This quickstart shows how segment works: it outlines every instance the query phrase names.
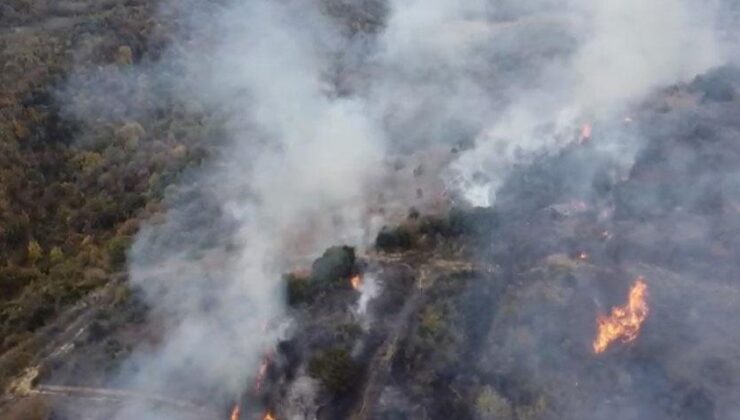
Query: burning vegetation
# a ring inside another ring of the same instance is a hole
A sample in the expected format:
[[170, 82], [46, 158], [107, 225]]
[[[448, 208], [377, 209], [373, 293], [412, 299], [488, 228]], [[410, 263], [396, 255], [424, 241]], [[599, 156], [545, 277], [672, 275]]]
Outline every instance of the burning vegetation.
[[358, 274], [351, 277], [350, 282], [351, 285], [354, 290], [358, 291], [361, 289], [363, 282], [361, 275]]
[[585, 144], [591, 141], [592, 134], [593, 130], [591, 123], [584, 123], [581, 128], [579, 135], [579, 139], [578, 140], [579, 144]]
[[239, 404], [235, 404], [232, 410], [230, 415], [229, 420], [241, 420], [241, 408]]
[[262, 390], [262, 387], [267, 375], [271, 360], [270, 356], [266, 355], [263, 359], [261, 363], [254, 382], [254, 392], [259, 394]]
[[648, 291], [647, 285], [642, 277], [636, 279], [629, 291], [628, 299], [627, 303], [623, 306], [614, 307], [609, 316], [600, 314], [597, 318], [597, 333], [593, 343], [593, 349], [596, 354], [603, 353], [614, 342], [630, 343], [638, 338], [642, 324], [647, 319], [649, 312], [648, 304], [646, 300]]
[[[333, 50], [305, 62], [278, 62], [292, 74], [268, 74], [283, 82], [262, 109], [260, 85], [231, 88], [262, 116], [274, 117], [254, 137], [269, 144], [264, 155], [287, 153], [316, 131], [323, 149], [268, 165], [223, 148], [237, 125], [219, 113], [221, 107], [238, 116], [221, 97], [217, 106], [172, 93], [171, 81], [187, 77], [179, 64], [148, 74], [158, 64], [178, 13], [157, 15], [166, 22], [139, 18], [150, 11], [148, 0], [132, 0], [111, 9], [81, 0], [52, 7], [55, 36], [21, 39], [45, 26], [31, 0], [0, 7], [0, 23], [15, 22], [18, 27], [0, 34], [0, 55], [6, 62], [0, 82], [0, 132], [3, 187], [0, 194], [0, 381], [9, 397], [0, 399], [0, 417], [12, 419], [282, 419], [347, 418], [651, 420], [728, 419], [740, 412], [739, 334], [733, 326], [738, 304], [740, 182], [736, 172], [740, 158], [740, 69], [725, 66], [630, 102], [625, 120], [590, 112], [565, 121], [538, 121], [534, 130], [518, 130], [517, 122], [562, 109], [510, 110], [486, 99], [447, 96], [456, 87], [503, 95], [500, 102], [540, 102], [505, 97], [528, 87], [521, 79], [553, 57], [570, 62], [569, 48], [586, 36], [571, 34], [559, 19], [519, 18], [526, 6], [477, 20], [466, 9], [436, 32], [483, 39], [475, 48], [444, 48], [455, 62], [434, 62], [434, 47], [453, 41], [418, 33], [423, 52], [388, 49], [400, 20], [387, 15], [416, 2], [321, 1], [320, 17], [340, 20], [341, 46], [377, 42], [390, 52], [366, 54], [382, 63], [358, 63]], [[404, 106], [391, 106], [379, 129], [390, 154], [374, 161], [341, 140], [366, 135], [342, 118], [363, 116], [364, 94], [402, 98], [406, 86], [431, 106], [403, 121]], [[281, 255], [282, 233], [302, 223], [317, 242], [339, 244], [307, 253], [318, 256], [308, 269], [281, 274], [264, 271], [288, 269], [304, 255]], [[236, 155], [234, 168], [254, 167], [265, 174], [238, 185], [228, 183], [239, 171], [199, 177], [192, 174], [221, 166], [220, 155]], [[368, 192], [333, 172], [308, 180], [305, 174], [337, 164], [349, 174], [369, 170]], [[631, 283], [625, 300], [594, 319], [593, 302], [613, 299], [626, 275], [645, 274]], [[281, 109], [292, 76], [318, 89], [318, 100], [302, 98]], [[141, 387], [164, 396], [148, 401], [137, 392], [92, 388], [100, 384]], [[494, 165], [457, 159], [487, 148], [494, 150]], [[53, 92], [71, 90], [75, 112], [61, 112]], [[86, 63], [82, 74], [67, 78], [65, 56]], [[470, 70], [455, 53], [469, 51], [484, 55]], [[300, 142], [273, 145], [270, 138], [297, 131]], [[476, 169], [469, 179], [450, 169], [453, 161]], [[197, 39], [184, 44], [190, 55], [211, 45]], [[464, 113], [439, 119], [438, 111], [461, 105]], [[495, 115], [511, 116], [512, 127], [487, 123]], [[494, 38], [513, 42], [488, 53], [485, 47]], [[325, 203], [336, 188], [352, 200]], [[353, 242], [346, 230], [378, 233]], [[232, 192], [249, 197], [243, 209], [233, 203]], [[331, 61], [314, 75], [308, 69], [324, 59]], [[419, 85], [437, 84], [441, 92], [423, 92]], [[401, 62], [381, 62], [385, 54], [403, 57]], [[272, 200], [277, 184], [290, 192]], [[450, 81], [461, 67], [467, 79]], [[304, 172], [289, 166], [317, 163]], [[135, 18], [120, 15], [132, 4]], [[33, 19], [20, 16], [23, 9], [33, 10]], [[381, 81], [361, 80], [385, 72]], [[171, 329], [186, 332], [172, 341]]]

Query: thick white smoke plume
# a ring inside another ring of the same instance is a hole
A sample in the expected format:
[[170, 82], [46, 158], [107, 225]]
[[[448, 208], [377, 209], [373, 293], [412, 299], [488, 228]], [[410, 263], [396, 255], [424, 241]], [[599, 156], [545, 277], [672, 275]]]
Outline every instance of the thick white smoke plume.
[[[217, 213], [228, 222], [229, 230], [217, 233], [228, 239], [207, 250], [200, 241], [189, 239], [169, 249], [170, 236], [179, 236], [183, 230], [210, 230], [209, 226], [193, 226], [190, 218], [205, 210], [191, 202], [175, 203], [165, 224], [143, 230], [132, 252], [131, 282], [145, 291], [157, 315], [163, 316], [168, 332], [162, 347], [133, 361], [133, 387], [169, 390], [181, 375], [194, 375], [186, 382], [220, 386], [238, 397], [259, 366], [261, 355], [269, 350], [279, 333], [283, 307], [279, 280], [288, 260], [284, 257], [304, 252], [309, 257], [333, 243], [361, 244], [365, 223], [363, 202], [367, 183], [382, 163], [383, 144], [377, 124], [370, 120], [362, 102], [349, 97], [335, 97], [326, 81], [331, 55], [340, 38], [314, 9], [270, 2], [254, 2], [231, 6], [211, 19], [218, 28], [218, 41], [207, 51], [192, 51], [182, 59], [199, 83], [190, 87], [194, 99], [225, 112], [231, 142], [225, 154], [200, 180], [219, 207]], [[163, 416], [148, 408], [128, 407], [118, 417]]]
[[[362, 247], [373, 232], [368, 211], [381, 191], [400, 207], [414, 204], [414, 198], [395, 193], [386, 183], [391, 159], [439, 149], [444, 155], [432, 176], [476, 205], [493, 205], [497, 188], [512, 166], [538, 154], [552, 152], [572, 141], [581, 123], [621, 117], [625, 107], [654, 88], [692, 77], [722, 59], [714, 38], [713, 8], [684, 0], [457, 1], [449, 0], [390, 0], [384, 26], [376, 34], [349, 36], [339, 23], [325, 15], [320, 1], [257, 1], [224, 3], [218, 11], [194, 15], [189, 21], [195, 35], [170, 56], [192, 76], [181, 93], [219, 113], [226, 123], [229, 147], [198, 176], [201, 187], [216, 205], [217, 220], [208, 220], [201, 205], [184, 193], [172, 199], [166, 222], [143, 229], [131, 254], [131, 281], [145, 292], [155, 317], [168, 327], [164, 342], [151, 349], [142, 349], [129, 363], [120, 380], [138, 388], [161, 390], [183, 389], [185, 393], [220, 388], [239, 396], [259, 367], [260, 358], [283, 332], [280, 276], [295, 255], [311, 256], [338, 242]], [[149, 407], [128, 407], [119, 414], [119, 418], [161, 418], [165, 415]], [[346, 85], [340, 90], [332, 78], [339, 71]]]
[[[572, 139], [577, 126], [595, 120], [620, 118], [619, 114], [633, 101], [641, 99], [652, 89], [689, 79], [720, 62], [711, 7], [681, 0], [631, 1], [603, 1], [597, 2], [574, 0], [565, 7], [557, 7], [563, 13], [558, 15], [544, 7], [523, 18], [541, 22], [556, 18], [545, 31], [556, 37], [562, 29], [568, 32], [573, 45], [565, 46], [567, 52], [553, 59], [528, 62], [541, 68], [500, 112], [478, 132], [477, 147], [463, 155], [452, 167], [458, 176], [458, 186], [464, 190], [468, 199], [478, 205], [491, 205], [495, 197], [495, 192], [511, 164], [520, 163], [533, 154], [557, 150]], [[521, 37], [516, 37], [511, 47], [515, 54], [531, 55], [531, 46]], [[487, 42], [496, 44], [497, 38], [494, 34]], [[634, 153], [634, 148], [630, 148], [619, 153]], [[547, 125], [551, 127], [543, 132], [542, 128]], [[491, 23], [493, 28], [501, 24]]]

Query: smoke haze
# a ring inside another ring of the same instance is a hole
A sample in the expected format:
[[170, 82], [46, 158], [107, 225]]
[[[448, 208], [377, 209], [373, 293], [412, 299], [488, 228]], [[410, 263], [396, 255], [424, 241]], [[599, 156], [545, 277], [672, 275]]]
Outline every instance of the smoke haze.
[[[182, 185], [167, 194], [167, 215], [142, 229], [130, 253], [130, 278], [152, 308], [152, 317], [166, 328], [161, 342], [138, 349], [115, 381], [122, 386], [172, 393], [200, 400], [209, 395], [238, 398], [255, 378], [262, 356], [292, 329], [284, 303], [280, 274], [313, 258], [331, 244], [347, 244], [364, 250], [384, 223], [392, 223], [411, 206], [433, 208], [432, 198], [414, 196], [416, 182], [470, 206], [495, 206], [499, 190], [515, 168], [573, 145], [583, 124], [594, 124], [594, 147], [618, 165], [617, 178], [629, 173], [643, 141], [625, 120], [631, 109], [655, 89], [686, 81], [732, 58], [732, 30], [718, 19], [727, 4], [682, 0], [458, 1], [444, 0], [369, 2], [345, 2], [350, 7], [376, 10], [382, 25], [370, 31], [348, 31], [346, 22], [329, 15], [322, 1], [253, 1], [189, 5], [163, 4], [161, 13], [183, 13], [183, 29], [160, 63], [140, 67], [132, 77], [144, 76], [172, 86], [172, 92], [223, 123], [222, 144], [216, 156], [201, 170], [184, 175]], [[116, 418], [165, 418], [152, 406], [125, 406]], [[426, 174], [416, 181], [411, 171], [416, 164], [425, 164]], [[392, 165], [399, 157], [415, 164], [400, 171]], [[91, 118], [87, 108], [74, 107], [78, 117]], [[379, 205], [400, 211], [374, 212]], [[582, 170], [593, 177], [594, 167]], [[179, 81], [170, 80], [174, 68]]]

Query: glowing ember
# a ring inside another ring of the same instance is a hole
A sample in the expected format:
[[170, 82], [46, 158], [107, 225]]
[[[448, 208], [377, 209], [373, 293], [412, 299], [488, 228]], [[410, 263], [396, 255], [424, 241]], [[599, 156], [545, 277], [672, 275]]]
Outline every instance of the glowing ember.
[[255, 384], [254, 386], [255, 392], [260, 392], [262, 385], [267, 374], [267, 370], [268, 370], [271, 359], [268, 353], [264, 358], [261, 363], [257, 376], [255, 380]]
[[240, 420], [240, 408], [239, 404], [235, 404], [233, 409], [231, 413], [230, 420]]
[[582, 144], [586, 143], [591, 139], [592, 133], [592, 127], [590, 123], [587, 123], [582, 126], [580, 133], [579, 139], [579, 143]]
[[359, 274], [354, 276], [350, 279], [350, 280], [352, 288], [359, 291], [362, 285], [362, 278]]
[[276, 417], [269, 411], [267, 411], [264, 416], [263, 419], [264, 420], [276, 420]]
[[647, 286], [642, 277], [638, 277], [631, 288], [629, 294], [628, 303], [624, 306], [612, 308], [612, 312], [610, 316], [600, 314], [597, 319], [598, 327], [597, 335], [593, 343], [594, 352], [598, 354], [604, 352], [612, 342], [619, 341], [626, 343], [632, 342], [638, 337], [640, 330], [642, 324], [648, 316], [649, 310], [646, 300], [647, 292]]

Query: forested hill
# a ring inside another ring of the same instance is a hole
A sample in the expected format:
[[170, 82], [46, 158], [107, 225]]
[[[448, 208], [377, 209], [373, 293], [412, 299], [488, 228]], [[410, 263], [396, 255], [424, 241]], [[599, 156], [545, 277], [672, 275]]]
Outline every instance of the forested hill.
[[[135, 66], [155, 62], [167, 43], [178, 16], [172, 13], [168, 21], [154, 17], [155, 0], [103, 1], [11, 0], [0, 5], [0, 208], [0, 354], [0, 383], [26, 364], [39, 344], [33, 334], [63, 309], [105, 282], [123, 267], [126, 249], [140, 221], [158, 212], [165, 187], [186, 167], [198, 165], [207, 153], [198, 145], [207, 138], [203, 116], [167, 99], [167, 89], [141, 76]], [[117, 84], [127, 73], [138, 82], [127, 87]], [[78, 115], [95, 115], [83, 119]]]

